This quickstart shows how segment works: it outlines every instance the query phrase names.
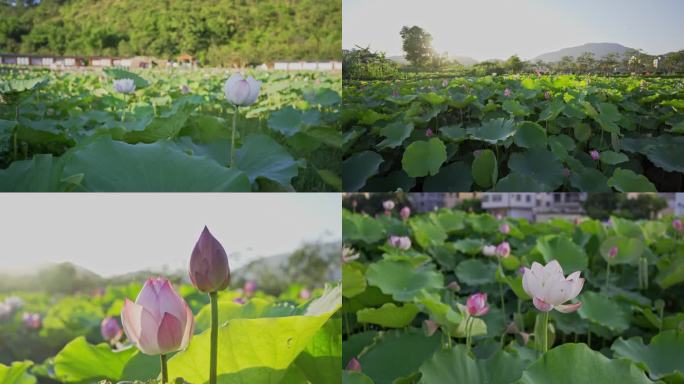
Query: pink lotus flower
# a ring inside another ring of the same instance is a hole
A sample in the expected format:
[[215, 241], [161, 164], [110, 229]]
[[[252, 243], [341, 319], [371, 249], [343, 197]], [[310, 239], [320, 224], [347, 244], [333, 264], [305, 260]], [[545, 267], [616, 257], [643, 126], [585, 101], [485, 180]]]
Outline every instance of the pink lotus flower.
[[426, 131], [426, 137], [432, 137], [434, 135], [432, 129], [428, 128]]
[[616, 246], [612, 246], [609, 251], [609, 257], [610, 259], [614, 259], [617, 255], [618, 253], [618, 247]]
[[192, 252], [189, 269], [191, 281], [196, 288], [205, 293], [208, 293], [225, 289], [230, 284], [230, 272], [227, 255], [222, 245], [213, 236], [205, 226]]
[[32, 330], [37, 330], [41, 328], [42, 326], [42, 319], [40, 314], [36, 313], [31, 313], [25, 312], [22, 316], [22, 321], [25, 327]]
[[487, 304], [487, 294], [478, 292], [470, 296], [467, 300], [466, 304], [468, 313], [472, 316], [482, 316], [489, 312], [489, 307]]
[[402, 250], [407, 250], [411, 248], [411, 241], [409, 237], [401, 236], [396, 236], [392, 235], [388, 240], [388, 244], [396, 248], [398, 248]]
[[109, 341], [119, 339], [122, 333], [122, 330], [118, 322], [115, 318], [111, 317], [107, 317], [102, 320], [101, 325], [101, 334], [104, 340]]
[[589, 153], [591, 157], [594, 161], [596, 161], [600, 159], [600, 154], [597, 150], [593, 150]]
[[356, 358], [352, 358], [348, 363], [345, 369], [348, 371], [352, 371], [361, 372], [362, 370], [361, 364], [360, 363]]
[[507, 87], [504, 91], [503, 95], [506, 97], [510, 97], [512, 93], [510, 89], [508, 88]]
[[574, 220], [574, 225], [579, 226], [581, 223], [581, 218], [577, 217]]
[[684, 224], [681, 219], [676, 219], [672, 221], [672, 225], [675, 230], [680, 233], [684, 232]]
[[395, 204], [392, 200], [388, 200], [383, 202], [383, 207], [386, 211], [390, 211], [394, 209], [395, 205]]
[[498, 257], [505, 258], [509, 256], [511, 252], [511, 250], [510, 246], [508, 242], [504, 241], [496, 247], [496, 254]]
[[447, 87], [449, 83], [450, 82], [446, 79], [445, 78], [442, 82], [442, 86], [445, 87]]
[[406, 206], [400, 210], [400, 218], [401, 216], [402, 220], [406, 220], [410, 217], [411, 213], [411, 211], [410, 207]]
[[258, 287], [256, 282], [254, 281], [248, 280], [250, 281], [246, 281], [243, 287], [243, 291], [246, 296], [251, 297], [256, 291]]
[[584, 278], [580, 278], [580, 271], [576, 271], [565, 278], [563, 272], [562, 268], [557, 260], [552, 260], [545, 267], [535, 261], [532, 265], [531, 269], [526, 268], [523, 277], [523, 288], [526, 293], [533, 298], [533, 304], [540, 311], [547, 312], [555, 309], [560, 312], [567, 313], [575, 311], [581, 306], [581, 302], [564, 305], [564, 303], [576, 297], [580, 293], [584, 283]]
[[178, 294], [166, 278], [147, 279], [135, 302], [126, 299], [121, 315], [124, 331], [127, 336], [138, 348], [142, 352], [149, 355], [165, 354], [187, 348], [193, 333], [194, 325], [193, 315], [188, 305]]
[[311, 298], [311, 292], [307, 289], [305, 288], [300, 290], [299, 295], [300, 299], [307, 300]]
[[501, 233], [506, 235], [510, 233], [510, 226], [506, 223], [504, 223], [500, 225], [499, 230]]

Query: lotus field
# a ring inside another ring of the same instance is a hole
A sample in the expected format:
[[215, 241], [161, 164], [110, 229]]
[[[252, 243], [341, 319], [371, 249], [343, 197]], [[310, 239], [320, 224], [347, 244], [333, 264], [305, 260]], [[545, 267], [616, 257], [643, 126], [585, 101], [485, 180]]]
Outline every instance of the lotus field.
[[341, 360], [341, 320], [337, 312], [341, 305], [341, 285], [333, 284], [322, 290], [294, 284], [276, 297], [263, 292], [250, 280], [238, 289], [226, 289], [231, 280], [227, 256], [219, 242], [205, 229], [197, 243], [190, 259], [189, 273], [192, 284], [174, 284], [163, 277], [150, 277], [147, 281], [125, 285], [103, 287], [94, 291], [62, 296], [41, 293], [21, 292], [0, 296], [0, 382], [8, 384], [121, 382], [152, 383], [270, 383], [274, 384], [339, 383]]
[[0, 68], [0, 191], [332, 191], [340, 189], [340, 138], [338, 120], [340, 101], [339, 75], [313, 72], [289, 73], [257, 71], [242, 75], [224, 70], [174, 70], [146, 69], [134, 73], [116, 69], [64, 72]]
[[684, 228], [681, 220], [669, 218], [655, 221], [632, 221], [612, 216], [609, 221], [555, 219], [543, 223], [444, 209], [423, 214], [412, 214], [409, 209], [387, 201], [384, 213], [374, 217], [345, 210], [343, 216], [345, 250], [343, 256], [343, 375], [345, 383], [411, 383], [432, 384], [455, 383], [539, 384], [558, 383], [681, 383], [684, 378]]
[[681, 78], [655, 78], [560, 75], [555, 76], [507, 75], [394, 81], [351, 81], [344, 86], [343, 139], [343, 184], [346, 191], [393, 191], [398, 189], [421, 192], [470, 191], [547, 191], [622, 192], [680, 191], [684, 186], [684, 161], [681, 152], [684, 141], [684, 83]]

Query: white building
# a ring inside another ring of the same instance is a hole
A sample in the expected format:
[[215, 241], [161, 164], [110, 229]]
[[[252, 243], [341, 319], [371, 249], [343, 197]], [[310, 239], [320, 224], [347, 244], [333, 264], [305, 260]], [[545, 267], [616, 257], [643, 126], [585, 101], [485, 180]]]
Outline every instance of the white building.
[[546, 221], [553, 218], [564, 218], [571, 219], [582, 216], [584, 213], [582, 206], [582, 202], [587, 199], [585, 193], [570, 192], [566, 193], [485, 193], [482, 198], [482, 208], [492, 214], [517, 218], [524, 218], [530, 221]]
[[675, 194], [674, 207], [674, 213], [676, 216], [680, 216], [684, 215], [684, 193], [677, 193]]

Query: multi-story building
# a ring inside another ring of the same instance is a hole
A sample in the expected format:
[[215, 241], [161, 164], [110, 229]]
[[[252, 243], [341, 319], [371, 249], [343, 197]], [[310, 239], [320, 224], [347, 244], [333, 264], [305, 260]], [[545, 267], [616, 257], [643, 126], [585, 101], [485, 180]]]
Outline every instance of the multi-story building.
[[517, 218], [525, 218], [531, 221], [545, 221], [550, 219], [559, 217], [571, 219], [583, 215], [582, 203], [586, 198], [586, 193], [487, 193], [482, 196], [482, 208], [493, 214]]
[[461, 201], [468, 199], [476, 199], [481, 197], [482, 193], [474, 192], [460, 192], [456, 193], [410, 193], [409, 198], [415, 211], [422, 212], [431, 211], [442, 208], [453, 208]]

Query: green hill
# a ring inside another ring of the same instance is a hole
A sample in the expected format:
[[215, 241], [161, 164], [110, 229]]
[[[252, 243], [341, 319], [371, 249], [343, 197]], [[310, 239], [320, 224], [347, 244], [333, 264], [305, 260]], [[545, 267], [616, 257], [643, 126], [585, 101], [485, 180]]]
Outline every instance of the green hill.
[[341, 55], [341, 0], [160, 0], [150, 1], [128, 0], [42, 0], [36, 5], [14, 5], [14, 1], [0, 1], [0, 52], [10, 52], [89, 56], [93, 55], [120, 56], [142, 55], [170, 59], [184, 52], [194, 55], [205, 65], [233, 65], [256, 64], [279, 60], [339, 60]]

